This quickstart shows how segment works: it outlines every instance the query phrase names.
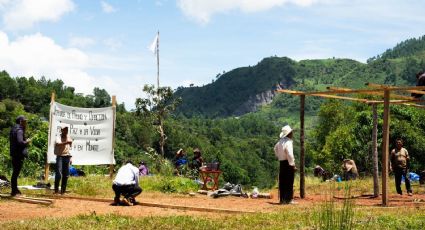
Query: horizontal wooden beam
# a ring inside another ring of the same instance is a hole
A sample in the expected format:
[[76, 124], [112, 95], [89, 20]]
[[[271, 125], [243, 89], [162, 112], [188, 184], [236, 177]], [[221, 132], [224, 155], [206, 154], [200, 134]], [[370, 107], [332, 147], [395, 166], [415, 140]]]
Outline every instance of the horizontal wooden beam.
[[366, 103], [369, 101], [367, 99], [357, 98], [347, 97], [334, 95], [322, 94], [314, 94], [310, 96], [316, 96], [326, 98], [338, 99], [354, 101]]
[[[253, 211], [247, 211], [228, 209], [213, 208], [209, 207], [195, 206], [187, 206], [168, 204], [153, 203], [147, 202], [138, 202], [137, 205], [145, 206], [150, 207], [164, 208], [177, 209], [191, 211], [211, 212], [218, 213], [233, 213], [237, 214], [246, 213], [256, 213]], [[57, 196], [45, 195], [45, 196], [58, 198], [59, 199], [69, 199], [84, 200], [89, 201], [102, 202], [111, 203], [112, 201], [111, 199], [99, 198], [84, 197], [74, 196]]]
[[285, 93], [295, 95], [301, 95], [305, 92], [299, 91], [290, 90], [284, 89], [277, 89], [276, 92], [283, 93]]
[[[388, 85], [384, 85], [372, 83], [366, 83], [366, 86], [373, 88], [377, 88], [386, 89], [396, 90], [401, 87], [390, 86]], [[421, 94], [425, 94], [425, 91], [421, 91], [422, 88], [418, 89], [422, 86], [417, 86], [416, 85], [414, 89], [403, 90], [412, 93]], [[419, 88], [415, 88], [417, 87], [418, 87]]]
[[[413, 97], [391, 93], [390, 96], [391, 98], [406, 99], [406, 100], [415, 99], [414, 97]], [[343, 90], [348, 91], [353, 90], [348, 88], [334, 87], [327, 87], [328, 90]], [[379, 91], [381, 92], [372, 92], [366, 94], [374, 95], [378, 95], [383, 97], [383, 91]], [[422, 92], [424, 91], [419, 91]]]
[[425, 90], [425, 86], [406, 86], [408, 87], [404, 87], [384, 88], [366, 89], [362, 89], [342, 90], [323, 91], [309, 92], [305, 92], [297, 93], [295, 92], [291, 94], [295, 95], [299, 95], [304, 94], [304, 95], [327, 94], [346, 94], [363, 93], [365, 94], [373, 92], [381, 92], [386, 90], [393, 91], [399, 91], [418, 90]]
[[[390, 100], [390, 104], [402, 104], [408, 102], [425, 102], [425, 100], [416, 99], [413, 99], [409, 100]], [[372, 104], [377, 104], [384, 103], [384, 101], [380, 100], [370, 100], [365, 103]]]
[[401, 105], [412, 106], [413, 107], [425, 109], [425, 105], [414, 104], [408, 103], [404, 103]]
[[0, 194], [1, 199], [2, 198], [9, 199], [20, 202], [35, 204], [48, 205], [52, 205], [54, 202], [54, 200], [50, 199], [46, 199], [30, 197], [22, 196], [12, 196], [4, 194]]
[[[361, 102], [365, 103], [369, 101], [366, 99], [356, 98], [340, 96], [335, 95], [321, 94], [320, 94], [309, 95], [311, 96], [316, 96], [325, 98], [340, 99], [354, 101]], [[286, 93], [298, 96], [301, 95], [303, 95], [303, 92], [301, 91], [297, 91], [280, 89], [276, 91], [280, 93]]]

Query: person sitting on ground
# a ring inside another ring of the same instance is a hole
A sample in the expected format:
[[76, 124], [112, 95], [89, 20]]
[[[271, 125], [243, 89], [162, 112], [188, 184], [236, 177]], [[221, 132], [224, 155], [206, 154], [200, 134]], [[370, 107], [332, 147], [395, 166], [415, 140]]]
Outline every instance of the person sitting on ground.
[[78, 169], [74, 167], [73, 166], [71, 163], [69, 170], [69, 175], [72, 176], [77, 177], [81, 176], [85, 176], [85, 172], [80, 169]]
[[122, 166], [118, 171], [114, 181], [112, 187], [115, 193], [114, 201], [112, 205], [120, 205], [120, 198], [123, 194], [124, 198], [121, 203], [127, 206], [133, 206], [136, 202], [135, 197], [139, 195], [142, 191], [142, 189], [139, 185], [139, 169], [132, 164], [131, 160], [127, 160], [125, 165]]
[[348, 181], [349, 180], [353, 180], [357, 179], [358, 175], [358, 173], [356, 165], [354, 161], [354, 160], [349, 159], [345, 159], [344, 158], [342, 167], [343, 169], [343, 176], [344, 180]]
[[177, 175], [181, 175], [184, 167], [186, 166], [187, 162], [186, 154], [184, 150], [180, 148], [176, 153], [175, 159], [174, 159], [175, 173]]
[[419, 183], [421, 185], [425, 184], [425, 170], [424, 170], [420, 172], [419, 175], [420, 176]]
[[332, 176], [332, 174], [327, 171], [320, 166], [321, 165], [316, 165], [316, 167], [314, 169], [314, 176], [317, 177], [322, 177], [322, 181], [326, 181], [326, 180], [331, 178]]
[[[421, 71], [416, 74], [416, 86], [425, 86], [425, 72], [423, 71]], [[418, 98], [422, 97], [423, 94], [413, 93], [411, 93], [412, 98], [413, 97]]]
[[191, 168], [197, 172], [199, 172], [199, 170], [203, 163], [203, 159], [201, 155], [201, 152], [199, 148], [196, 148], [193, 150], [194, 156], [191, 163]]
[[139, 175], [141, 176], [145, 176], [149, 175], [149, 170], [145, 162], [143, 161], [140, 162], [139, 171]]

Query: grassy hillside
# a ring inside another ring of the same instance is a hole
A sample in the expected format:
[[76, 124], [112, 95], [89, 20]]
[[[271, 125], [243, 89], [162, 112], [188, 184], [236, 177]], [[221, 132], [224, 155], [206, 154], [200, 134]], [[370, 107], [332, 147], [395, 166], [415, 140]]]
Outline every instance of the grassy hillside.
[[182, 97], [183, 103], [179, 108], [178, 112], [187, 116], [198, 115], [208, 117], [223, 117], [235, 115], [239, 106], [262, 92], [274, 90], [278, 83], [283, 88], [294, 89], [325, 90], [327, 86], [336, 86], [354, 88], [362, 88], [366, 82], [394, 85], [413, 85], [415, 81], [415, 73], [425, 68], [425, 36], [418, 39], [414, 38], [402, 42], [395, 47], [386, 51], [381, 55], [370, 58], [367, 64], [348, 59], [303, 60], [298, 62], [286, 57], [270, 57], [264, 59], [254, 66], [238, 68], [218, 76], [216, 81], [203, 87], [179, 87], [175, 95]]

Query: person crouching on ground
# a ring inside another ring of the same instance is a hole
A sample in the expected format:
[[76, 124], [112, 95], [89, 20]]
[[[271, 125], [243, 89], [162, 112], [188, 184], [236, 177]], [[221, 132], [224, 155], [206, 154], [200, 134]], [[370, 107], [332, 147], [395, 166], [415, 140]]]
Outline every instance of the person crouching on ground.
[[404, 176], [406, 189], [409, 196], [412, 196], [412, 192], [411, 188], [410, 181], [408, 174], [409, 164], [410, 158], [408, 152], [404, 147], [403, 149], [403, 141], [401, 138], [397, 138], [396, 143], [396, 148], [391, 151], [390, 160], [390, 171], [393, 171], [395, 176], [395, 182], [397, 193], [402, 196], [401, 184], [402, 176]]
[[60, 136], [56, 139], [54, 152], [56, 156], [56, 169], [55, 174], [54, 191], [55, 195], [59, 193], [59, 184], [61, 181], [61, 189], [60, 194], [63, 195], [66, 191], [67, 183], [69, 176], [69, 172], [71, 157], [70, 151], [72, 147], [72, 140], [68, 134], [68, 128], [65, 124], [61, 124], [61, 132]]
[[278, 159], [280, 163], [279, 180], [279, 192], [280, 204], [293, 204], [297, 203], [293, 201], [293, 188], [295, 172], [296, 171], [295, 162], [293, 151], [293, 131], [289, 125], [287, 125], [282, 128], [282, 132], [280, 134], [280, 140], [276, 144], [274, 148], [275, 154]]
[[136, 204], [135, 197], [139, 195], [142, 191], [142, 189], [139, 185], [139, 169], [133, 165], [133, 164], [129, 159], [118, 171], [114, 181], [113, 182], [112, 188], [115, 192], [115, 196], [114, 201], [112, 205], [120, 205], [120, 198], [122, 194], [125, 198], [122, 200], [122, 204], [129, 206]]

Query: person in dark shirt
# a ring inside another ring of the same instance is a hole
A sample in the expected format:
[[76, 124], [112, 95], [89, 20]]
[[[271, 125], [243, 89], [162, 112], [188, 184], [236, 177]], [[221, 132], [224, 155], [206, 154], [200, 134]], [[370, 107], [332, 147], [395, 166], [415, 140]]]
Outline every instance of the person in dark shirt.
[[17, 186], [17, 180], [23, 165], [24, 158], [28, 157], [28, 150], [27, 148], [31, 140], [25, 138], [25, 131], [27, 124], [27, 119], [22, 115], [17, 117], [15, 126], [12, 127], [10, 133], [10, 155], [12, 159], [12, 164], [13, 170], [11, 180], [11, 196], [15, 196], [21, 194]]
[[199, 173], [199, 169], [202, 165], [203, 163], [203, 159], [201, 155], [201, 152], [199, 148], [196, 148], [193, 150], [194, 156], [191, 162], [191, 167], [196, 173], [197, 174]]
[[[416, 86], [425, 86], [425, 72], [423, 71], [421, 71], [416, 74], [417, 81], [416, 79]], [[423, 94], [412, 93], [411, 96], [417, 98], [423, 97], [422, 96]]]

